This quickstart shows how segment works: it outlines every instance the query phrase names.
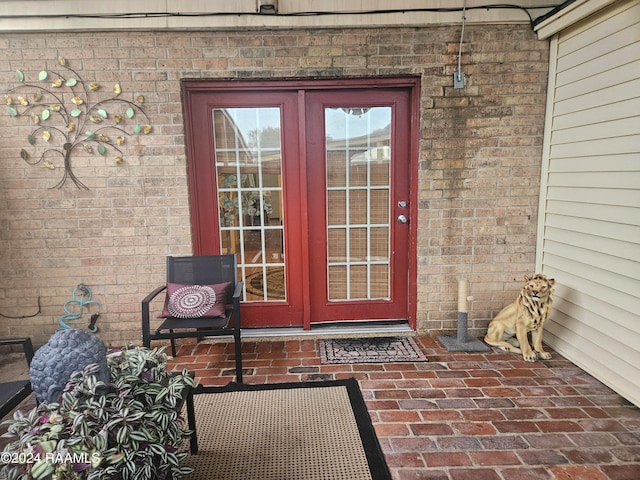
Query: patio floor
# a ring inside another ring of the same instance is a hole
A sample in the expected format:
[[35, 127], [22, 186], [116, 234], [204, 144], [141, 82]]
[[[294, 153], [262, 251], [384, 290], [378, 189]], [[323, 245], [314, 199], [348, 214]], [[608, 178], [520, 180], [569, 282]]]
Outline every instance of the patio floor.
[[[358, 379], [394, 480], [606, 480], [640, 480], [640, 410], [554, 351], [552, 360], [527, 363], [519, 355], [495, 352], [485, 353], [450, 353], [434, 338], [417, 339], [429, 362], [337, 365], [321, 365], [317, 339], [307, 338], [295, 339], [243, 340], [244, 383], [271, 383], [336, 379], [351, 377]], [[182, 344], [172, 364], [173, 369], [186, 368], [195, 372], [198, 381], [205, 385], [224, 385], [233, 379], [233, 343], [205, 341], [199, 344]]]

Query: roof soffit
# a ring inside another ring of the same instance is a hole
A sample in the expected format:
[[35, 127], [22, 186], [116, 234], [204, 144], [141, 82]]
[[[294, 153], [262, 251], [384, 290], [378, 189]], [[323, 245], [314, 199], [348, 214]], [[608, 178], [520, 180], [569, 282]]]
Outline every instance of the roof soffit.
[[[440, 24], [460, 24], [464, 0], [394, 0], [391, 7], [387, 0], [278, 0], [278, 14], [258, 14], [256, 0], [182, 0], [178, 2], [167, 0], [111, 0], [107, 2], [89, 2], [85, 0], [2, 0], [0, 4], [0, 31], [66, 31], [119, 30], [208, 30], [250, 28], [321, 28], [422, 26]], [[489, 0], [466, 0], [465, 20], [467, 24], [528, 23], [562, 3], [562, 0], [514, 0], [509, 5]]]

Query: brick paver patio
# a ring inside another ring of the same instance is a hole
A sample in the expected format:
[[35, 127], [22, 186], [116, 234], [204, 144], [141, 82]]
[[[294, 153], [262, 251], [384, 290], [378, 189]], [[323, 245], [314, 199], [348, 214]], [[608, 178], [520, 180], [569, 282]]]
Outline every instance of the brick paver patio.
[[[353, 377], [358, 379], [394, 480], [607, 480], [640, 480], [640, 410], [554, 351], [552, 360], [527, 363], [518, 355], [503, 353], [450, 353], [434, 338], [422, 338], [418, 340], [429, 361], [417, 363], [321, 365], [316, 339], [243, 341], [245, 383], [268, 383], [325, 380]], [[233, 347], [231, 343], [183, 344], [171, 366], [176, 369], [185, 368], [195, 371], [198, 381], [205, 385], [221, 385], [233, 380]]]

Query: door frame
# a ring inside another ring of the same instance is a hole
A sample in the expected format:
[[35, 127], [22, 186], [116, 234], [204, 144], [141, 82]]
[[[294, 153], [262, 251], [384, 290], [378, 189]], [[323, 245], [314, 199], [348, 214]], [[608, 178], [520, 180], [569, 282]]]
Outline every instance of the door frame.
[[[203, 189], [213, 192], [217, 191], [215, 183], [215, 176], [194, 175], [189, 173], [197, 171], [196, 166], [197, 161], [195, 153], [197, 146], [208, 140], [195, 135], [191, 108], [195, 97], [203, 93], [211, 94], [247, 91], [252, 92], [298, 92], [299, 125], [298, 154], [301, 158], [306, 158], [307, 154], [305, 145], [302, 137], [305, 130], [305, 92], [311, 90], [362, 89], [389, 88], [404, 88], [409, 90], [411, 108], [409, 158], [409, 220], [409, 259], [407, 313], [410, 327], [415, 330], [416, 326], [417, 297], [418, 167], [420, 132], [420, 78], [413, 76], [399, 77], [273, 80], [245, 80], [181, 79], [181, 92], [185, 130], [185, 139], [188, 187], [191, 193]], [[201, 202], [197, 195], [189, 194], [189, 202], [191, 217], [192, 247], [194, 255], [220, 254], [220, 245], [211, 242], [212, 238], [219, 238], [217, 219], [217, 210], [212, 218], [211, 204], [206, 205]], [[302, 225], [308, 225], [307, 211], [306, 162], [300, 162], [297, 181], [301, 203], [300, 221]], [[309, 282], [302, 282], [303, 310], [303, 327], [306, 331], [311, 328]], [[308, 229], [300, 228], [302, 248], [299, 253], [304, 258], [309, 258], [309, 246]], [[308, 264], [305, 260], [302, 264], [302, 278], [309, 278]], [[289, 177], [288, 182], [297, 180]]]

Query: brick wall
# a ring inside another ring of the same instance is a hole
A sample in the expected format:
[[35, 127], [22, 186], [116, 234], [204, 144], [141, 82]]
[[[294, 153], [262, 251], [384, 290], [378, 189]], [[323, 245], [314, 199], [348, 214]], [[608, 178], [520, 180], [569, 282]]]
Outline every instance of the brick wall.
[[455, 330], [457, 312], [457, 279], [465, 275], [476, 300], [469, 315], [473, 333], [479, 335], [495, 312], [514, 297], [523, 275], [534, 268], [538, 195], [549, 45], [536, 40], [528, 26], [467, 26], [461, 64], [467, 77], [467, 88], [455, 91], [451, 86], [456, 65], [460, 29], [453, 27], [374, 29], [199, 32], [121, 32], [1, 34], [0, 47], [5, 61], [0, 64], [0, 88], [5, 92], [16, 85], [16, 69], [35, 79], [40, 70], [56, 68], [58, 55], [67, 59], [83, 80], [107, 86], [119, 81], [125, 99], [138, 92], [145, 96], [144, 108], [154, 128], [153, 134], [130, 137], [123, 148], [125, 162], [116, 166], [111, 155], [75, 154], [72, 169], [89, 190], [79, 190], [68, 181], [62, 189], [54, 189], [64, 170], [27, 165], [19, 156], [33, 127], [28, 118], [0, 114], [0, 249], [0, 313], [9, 317], [35, 314], [40, 296], [42, 314], [24, 319], [0, 318], [0, 335], [31, 335], [39, 345], [58, 327], [58, 319], [76, 284], [86, 283], [103, 306], [99, 323], [102, 339], [113, 345], [140, 340], [140, 299], [164, 279], [164, 256], [191, 253], [191, 242], [180, 84], [180, 78], [292, 78], [410, 75], [422, 75], [420, 156], [418, 160], [419, 207], [417, 256], [418, 268], [418, 330], [432, 334]]

